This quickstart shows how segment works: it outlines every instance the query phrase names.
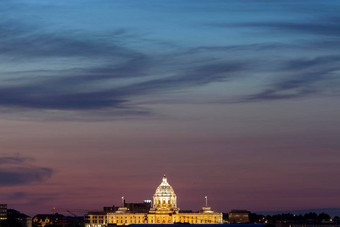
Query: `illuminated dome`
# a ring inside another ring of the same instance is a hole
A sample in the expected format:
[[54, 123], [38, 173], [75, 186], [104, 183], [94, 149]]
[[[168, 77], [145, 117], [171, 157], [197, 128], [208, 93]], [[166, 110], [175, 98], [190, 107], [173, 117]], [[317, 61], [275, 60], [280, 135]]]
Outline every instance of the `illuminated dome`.
[[164, 176], [161, 183], [157, 188], [155, 193], [153, 197], [153, 209], [158, 210], [164, 211], [168, 211], [177, 210], [177, 198], [175, 193], [173, 189], [169, 184], [167, 180], [166, 175], [164, 175]]

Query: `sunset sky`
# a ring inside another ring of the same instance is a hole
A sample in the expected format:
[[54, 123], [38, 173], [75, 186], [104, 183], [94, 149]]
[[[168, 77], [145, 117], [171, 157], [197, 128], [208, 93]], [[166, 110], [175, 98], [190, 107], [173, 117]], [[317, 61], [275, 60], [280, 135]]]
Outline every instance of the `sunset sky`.
[[287, 210], [340, 207], [340, 189], [340, 1], [328, 0], [160, 0], [120, 0], [0, 0], [0, 202], [28, 214], [49, 213], [52, 207], [68, 209], [100, 209], [104, 206], [119, 205], [123, 195], [128, 203], [151, 199], [165, 172], [178, 197], [178, 206], [182, 209], [199, 210], [204, 204], [204, 195], [208, 196], [210, 206], [216, 211], [227, 212], [233, 209], [247, 209], [252, 211]]

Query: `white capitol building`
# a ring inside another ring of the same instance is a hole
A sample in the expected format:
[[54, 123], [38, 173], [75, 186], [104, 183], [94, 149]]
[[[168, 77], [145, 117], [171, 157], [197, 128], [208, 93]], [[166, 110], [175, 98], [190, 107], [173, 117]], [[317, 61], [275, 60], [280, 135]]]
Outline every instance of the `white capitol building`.
[[116, 211], [109, 212], [105, 213], [91, 212], [87, 215], [88, 221], [85, 227], [103, 227], [112, 224], [118, 225], [141, 224], [170, 224], [179, 223], [202, 224], [222, 224], [222, 213], [216, 213], [209, 207], [203, 207], [201, 211], [197, 213], [183, 213], [178, 211], [180, 210], [177, 206], [177, 198], [175, 193], [168, 181], [166, 176], [164, 174], [161, 184], [157, 188], [153, 197], [153, 207], [146, 213], [136, 213], [129, 211], [129, 209], [125, 207], [121, 207]]

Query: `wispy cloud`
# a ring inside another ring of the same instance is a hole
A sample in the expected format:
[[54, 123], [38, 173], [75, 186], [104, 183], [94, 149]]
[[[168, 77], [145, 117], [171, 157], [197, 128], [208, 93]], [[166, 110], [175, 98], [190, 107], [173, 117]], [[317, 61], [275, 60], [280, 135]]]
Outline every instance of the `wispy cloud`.
[[19, 164], [23, 163], [28, 160], [32, 160], [26, 157], [12, 156], [3, 156], [5, 157], [0, 157], [0, 164], [4, 165], [7, 164]]
[[[51, 33], [41, 30], [39, 27], [28, 25], [14, 21], [6, 21], [1, 23], [0, 24], [0, 47], [0, 54], [17, 58], [30, 58], [63, 57], [91, 57], [106, 56], [123, 58], [124, 57], [130, 57], [138, 54], [119, 45], [116, 41], [124, 39], [127, 31], [122, 30], [118, 30], [110, 33], [110, 37], [101, 37], [100, 33], [97, 36], [85, 33], [74, 31], [67, 31]], [[108, 39], [112, 42], [107, 42]]]
[[242, 101], [258, 101], [263, 100], [286, 99], [298, 98], [318, 94], [329, 94], [338, 95], [340, 94], [333, 91], [329, 92], [329, 88], [340, 86], [340, 83], [338, 71], [340, 70], [340, 56], [324, 56], [311, 59], [302, 59], [290, 60], [278, 69], [284, 73], [277, 81], [273, 81], [271, 85], [263, 91], [248, 96]]
[[[25, 28], [23, 24], [1, 24], [0, 29], [7, 35], [0, 38], [0, 54], [7, 56], [42, 58], [51, 57], [55, 58], [62, 57], [95, 57], [102, 58], [107, 62], [112, 62], [96, 66], [86, 66], [79, 68], [67, 70], [49, 70], [25, 72], [18, 71], [19, 79], [4, 80], [4, 84], [0, 86], [0, 105], [7, 108], [16, 107], [39, 109], [68, 110], [90, 110], [115, 108], [120, 109], [132, 109], [128, 104], [135, 96], [142, 94], [152, 94], [156, 92], [167, 90], [176, 90], [188, 87], [204, 85], [212, 82], [223, 81], [236, 77], [234, 72], [243, 71], [246, 67], [243, 62], [227, 61], [219, 60], [198, 65], [194, 61], [186, 60], [188, 65], [184, 66], [181, 58], [183, 54], [176, 53], [158, 56], [154, 54], [138, 52], [115, 44], [114, 39], [101, 39], [95, 38], [91, 39], [91, 35], [85, 39], [81, 39], [73, 33], [68, 33], [61, 35], [36, 31], [32, 32], [30, 28]], [[119, 37], [125, 33], [120, 31], [117, 35], [117, 44], [125, 38]], [[125, 83], [129, 78], [137, 78], [141, 79]]]
[[305, 22], [287, 22], [283, 21], [269, 22], [256, 22], [244, 23], [236, 24], [236, 26], [253, 27], [269, 29], [283, 32], [302, 33], [306, 33], [319, 35], [330, 36], [336, 36], [336, 37], [340, 35], [340, 18], [336, 17], [326, 18], [324, 20]]
[[[177, 90], [182, 88], [207, 84], [211, 82], [223, 81], [237, 77], [233, 74], [245, 69], [246, 65], [242, 63], [222, 63], [204, 65], [190, 68], [183, 72], [177, 72], [173, 75], [162, 78], [150, 79], [140, 82], [135, 82], [129, 85], [121, 85], [114, 88], [103, 88], [92, 85], [93, 91], [81, 88], [81, 85], [86, 85], [96, 80], [110, 79], [110, 77], [114, 77], [115, 71], [111, 72], [98, 73], [100, 77], [86, 75], [84, 76], [63, 76], [55, 78], [40, 78], [33, 80], [28, 84], [8, 86], [0, 87], [0, 105], [10, 107], [18, 107], [44, 109], [66, 109], [80, 110], [104, 108], [123, 108], [130, 98], [142, 94], [149, 94], [167, 89]], [[127, 73], [132, 69], [126, 69]], [[103, 71], [108, 70], [105, 67]]]
[[51, 177], [54, 171], [50, 168], [36, 166], [32, 164], [33, 159], [25, 157], [17, 156], [2, 156], [0, 159], [0, 187], [7, 186], [23, 185], [42, 182]]
[[[261, 100], [288, 99], [303, 97], [314, 94], [325, 93], [326, 83], [334, 85], [338, 83], [334, 77], [339, 69], [339, 56], [315, 53], [309, 58], [288, 56], [284, 55], [272, 58], [277, 50], [283, 53], [288, 50], [306, 50], [315, 47], [328, 49], [332, 47], [337, 48], [337, 40], [330, 40], [324, 43], [317, 40], [304, 43], [276, 42], [214, 46], [178, 47], [170, 53], [162, 54], [144, 49], [133, 48], [126, 44], [137, 40], [142, 37], [132, 35], [129, 31], [123, 29], [112, 32], [110, 36], [103, 34], [88, 33], [77, 31], [58, 31], [52, 33], [14, 21], [5, 21], [0, 24], [0, 54], [4, 59], [13, 58], [19, 61], [37, 59], [43, 62], [47, 59], [56, 60], [67, 57], [71, 63], [65, 68], [54, 68], [47, 65], [41, 70], [9, 70], [0, 72], [0, 107], [7, 110], [20, 108], [30, 110], [80, 111], [95, 114], [105, 110], [116, 116], [137, 115], [143, 116], [152, 114], [152, 110], [143, 109], [132, 102], [140, 95], [152, 95], [166, 91], [175, 92], [184, 89], [202, 86], [215, 82], [223, 83], [228, 86], [227, 82], [234, 80], [256, 80], [253, 75], [262, 73], [271, 74], [262, 85], [258, 86], [258, 91], [250, 94], [245, 91], [243, 97], [236, 96], [225, 97], [232, 102], [253, 102]], [[330, 23], [321, 22], [317, 23], [259, 22], [232, 24], [216, 24], [212, 26], [260, 27], [264, 29], [280, 29], [291, 32], [306, 32], [336, 36], [340, 30], [337, 18], [333, 18]], [[86, 65], [69, 67], [80, 59], [86, 59], [90, 64]], [[92, 65], [92, 59], [99, 59], [98, 63]]]

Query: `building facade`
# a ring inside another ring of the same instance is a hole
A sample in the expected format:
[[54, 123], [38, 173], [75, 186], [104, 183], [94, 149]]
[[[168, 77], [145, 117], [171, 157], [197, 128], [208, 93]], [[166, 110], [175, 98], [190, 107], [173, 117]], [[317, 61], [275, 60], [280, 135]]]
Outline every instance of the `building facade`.
[[32, 227], [32, 218], [27, 215], [20, 212], [16, 210], [12, 209], [8, 209], [7, 212], [8, 227], [9, 225], [10, 227], [13, 222], [17, 224], [15, 225], [16, 227], [18, 223], [22, 227]]
[[6, 220], [7, 218], [7, 204], [0, 204], [0, 221]]
[[86, 227], [102, 227], [107, 226], [110, 224], [120, 225], [139, 224], [170, 224], [179, 223], [202, 224], [222, 224], [222, 213], [216, 213], [209, 207], [203, 207], [201, 211], [197, 213], [183, 213], [178, 211], [180, 210], [177, 206], [177, 198], [175, 192], [168, 182], [165, 174], [161, 183], [157, 188], [153, 197], [153, 202], [152, 206], [148, 212], [139, 213], [137, 212], [133, 212], [126, 207], [120, 207], [116, 212], [89, 212], [86, 217]]
[[249, 217], [250, 212], [246, 210], [232, 210], [232, 211], [228, 213], [228, 219], [229, 223], [235, 224], [248, 223], [250, 222]]

